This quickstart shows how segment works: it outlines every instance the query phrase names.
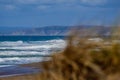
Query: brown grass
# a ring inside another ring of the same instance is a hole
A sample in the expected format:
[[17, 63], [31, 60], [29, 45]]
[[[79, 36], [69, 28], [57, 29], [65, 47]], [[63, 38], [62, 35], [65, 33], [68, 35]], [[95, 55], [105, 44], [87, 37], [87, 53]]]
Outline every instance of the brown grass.
[[[82, 35], [79, 31], [76, 31], [72, 33], [72, 35], [68, 38], [67, 47], [63, 50], [65, 51], [59, 52], [61, 53], [53, 54], [52, 57], [51, 62], [43, 65], [43, 70], [44, 70], [42, 78], [44, 78], [41, 80], [120, 80], [119, 75], [120, 77], [120, 42], [116, 41], [116, 40], [111, 38], [106, 40], [106, 39], [99, 41], [91, 40], [90, 42], [89, 38], [91, 37], [85, 37], [86, 35], [83, 37], [79, 36]], [[89, 33], [88, 32], [89, 36], [92, 35], [93, 37], [93, 34]], [[107, 44], [108, 43], [110, 44]]]

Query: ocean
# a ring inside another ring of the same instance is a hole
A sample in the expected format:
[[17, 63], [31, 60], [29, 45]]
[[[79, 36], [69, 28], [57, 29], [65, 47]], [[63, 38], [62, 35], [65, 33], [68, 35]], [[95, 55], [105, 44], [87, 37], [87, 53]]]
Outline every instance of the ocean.
[[0, 66], [7, 66], [12, 65], [25, 64], [29, 63], [38, 62], [46, 60], [47, 60], [50, 58], [48, 57], [51, 53], [62, 50], [64, 47], [65, 49], [66, 43], [64, 39], [66, 37], [62, 36], [0, 36]]

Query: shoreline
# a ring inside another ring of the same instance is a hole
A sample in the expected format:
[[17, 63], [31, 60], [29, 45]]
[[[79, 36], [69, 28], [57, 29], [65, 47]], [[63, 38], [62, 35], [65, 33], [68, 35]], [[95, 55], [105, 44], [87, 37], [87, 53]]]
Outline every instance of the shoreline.
[[[37, 63], [33, 63], [27, 64], [17, 65], [2, 67], [0, 67], [0, 80], [13, 80], [14, 77], [14, 80], [22, 80], [20, 79], [24, 77], [25, 80], [28, 76], [30, 77], [34, 77], [34, 79], [36, 75], [39, 75], [40, 77], [40, 73], [43, 71], [40, 69], [42, 63], [45, 63], [43, 62], [39, 62]], [[33, 78], [32, 80], [34, 80]]]
[[2, 67], [0, 67], [0, 78], [5, 77], [13, 76], [20, 75], [31, 74], [41, 72], [41, 70], [36, 68], [28, 67], [24, 67], [17, 65], [13, 65], [15, 66]]

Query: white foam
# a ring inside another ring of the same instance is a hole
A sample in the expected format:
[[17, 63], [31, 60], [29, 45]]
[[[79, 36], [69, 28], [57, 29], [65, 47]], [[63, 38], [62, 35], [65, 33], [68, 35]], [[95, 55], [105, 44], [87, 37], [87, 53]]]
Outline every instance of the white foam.
[[[48, 55], [52, 52], [49, 51], [51, 51], [64, 48], [66, 46], [66, 42], [65, 41], [61, 39], [59, 39], [55, 40], [41, 41], [31, 41], [27, 42], [19, 41], [14, 42], [8, 41], [0, 42], [0, 64], [8, 64], [6, 65], [10, 64], [8, 65], [15, 64], [21, 64], [34, 62], [38, 62], [43, 60], [43, 58], [38, 56], [31, 57], [31, 56], [36, 55]], [[27, 57], [22, 57], [25, 56]]]
[[10, 65], [19, 64], [23, 64], [27, 63], [38, 62], [43, 61], [43, 58], [38, 58], [34, 57], [24, 58], [15, 57], [13, 58], [0, 58], [0, 64]]
[[12, 66], [14, 65], [0, 65], [0, 67], [5, 67]]
[[[23, 43], [22, 41], [12, 42], [1, 42], [0, 45], [4, 47], [0, 47], [0, 49], [12, 49], [25, 50], [35, 50], [44, 49], [57, 48], [64, 48], [66, 44], [64, 40], [50, 40], [48, 41], [36, 41], [32, 42], [28, 43], [30, 42], [26, 43], [25, 42]], [[41, 43], [42, 43], [42, 44], [41, 45]]]
[[10, 45], [11, 46], [20, 45], [24, 43], [23, 41], [14, 41], [16, 42], [10, 41], [3, 41], [5, 42], [0, 42], [0, 44], [5, 46], [5, 45], [9, 46]]
[[44, 51], [40, 52], [34, 51], [0, 51], [0, 56], [15, 56], [15, 55], [19, 56], [24, 55], [43, 55], [48, 54]]

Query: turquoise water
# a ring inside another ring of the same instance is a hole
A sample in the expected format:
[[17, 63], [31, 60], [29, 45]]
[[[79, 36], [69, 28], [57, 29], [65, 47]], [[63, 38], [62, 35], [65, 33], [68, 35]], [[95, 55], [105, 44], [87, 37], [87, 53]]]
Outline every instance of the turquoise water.
[[35, 62], [39, 62], [45, 60], [47, 60], [50, 59], [44, 56], [48, 56], [53, 52], [61, 50], [66, 46], [66, 43], [64, 39], [64, 36], [0, 36], [0, 66], [4, 66], [13, 65], [22, 64]]

